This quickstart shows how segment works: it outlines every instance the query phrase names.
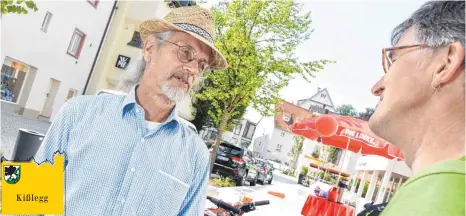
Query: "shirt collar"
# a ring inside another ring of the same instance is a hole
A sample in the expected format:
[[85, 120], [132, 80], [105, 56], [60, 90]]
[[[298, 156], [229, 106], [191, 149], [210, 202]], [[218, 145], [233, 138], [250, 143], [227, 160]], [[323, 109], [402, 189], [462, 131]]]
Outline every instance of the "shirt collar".
[[[135, 85], [135, 86], [131, 88], [130, 92], [126, 95], [123, 101], [121, 109], [122, 113], [122, 117], [124, 117], [129, 111], [138, 109], [137, 103], [136, 100], [136, 90], [139, 86], [140, 85]], [[178, 110], [176, 104], [165, 122], [166, 123], [170, 122], [173, 120], [174, 120], [178, 121], [177, 116], [178, 118]]]

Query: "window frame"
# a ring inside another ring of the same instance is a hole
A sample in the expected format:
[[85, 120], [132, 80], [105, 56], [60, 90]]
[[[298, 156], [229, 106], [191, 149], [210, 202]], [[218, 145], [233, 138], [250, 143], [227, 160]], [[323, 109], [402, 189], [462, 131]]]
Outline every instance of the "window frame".
[[53, 14], [49, 11], [47, 11], [45, 15], [40, 29], [44, 32], [47, 33], [48, 29], [51, 19], [53, 16]]
[[[67, 54], [77, 59], [79, 59], [82, 49], [84, 45], [85, 40], [87, 36], [87, 34], [80, 30], [81, 29], [75, 28], [73, 32], [72, 37], [71, 37], [69, 45], [67, 49]], [[75, 54], [71, 53], [70, 50], [70, 49], [72, 45], [74, 40], [73, 41], [74, 35], [78, 33], [82, 35], [82, 38], [78, 46], [78, 48]]]
[[95, 2], [88, 0], [86, 1], [93, 6], [94, 8], [98, 8], [97, 7], [99, 3], [99, 0], [95, 0]]

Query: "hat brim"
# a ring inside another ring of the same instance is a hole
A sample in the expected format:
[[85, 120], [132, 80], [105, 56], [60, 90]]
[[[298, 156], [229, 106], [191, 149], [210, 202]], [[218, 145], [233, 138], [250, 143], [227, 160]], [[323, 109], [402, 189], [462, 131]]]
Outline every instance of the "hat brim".
[[183, 29], [173, 24], [161, 19], [155, 19], [149, 20], [143, 22], [140, 27], [140, 33], [142, 41], [144, 42], [148, 35], [155, 33], [160, 33], [170, 31], [180, 31], [189, 34], [202, 42], [208, 46], [213, 50], [213, 58], [211, 61], [211, 69], [221, 70], [227, 68], [228, 64], [226, 59], [215, 46], [215, 45], [203, 37], [197, 34]]

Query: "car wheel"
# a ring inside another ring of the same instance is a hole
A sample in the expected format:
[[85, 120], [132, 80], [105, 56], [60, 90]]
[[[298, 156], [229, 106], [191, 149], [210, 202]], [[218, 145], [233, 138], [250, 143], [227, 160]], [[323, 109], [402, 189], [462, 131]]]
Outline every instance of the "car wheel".
[[263, 185], [265, 184], [265, 175], [261, 181], [260, 179], [260, 184]]
[[236, 186], [243, 186], [244, 185], [245, 177], [247, 174], [243, 174], [245, 175], [238, 177], [240, 178], [237, 178], [236, 182]]
[[257, 182], [257, 176], [250, 182], [250, 186], [255, 186]]

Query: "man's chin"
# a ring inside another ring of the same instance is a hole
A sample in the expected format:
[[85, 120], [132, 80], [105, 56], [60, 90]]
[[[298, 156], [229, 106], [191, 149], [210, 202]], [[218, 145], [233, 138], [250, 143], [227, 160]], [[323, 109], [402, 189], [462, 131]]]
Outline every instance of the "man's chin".
[[386, 139], [388, 126], [388, 120], [386, 120], [386, 116], [382, 116], [380, 115], [381, 113], [376, 111], [371, 117], [368, 122], [369, 129], [378, 136], [384, 139]]
[[184, 89], [177, 87], [170, 87], [166, 85], [162, 87], [162, 90], [166, 97], [173, 102], [179, 102], [183, 100], [188, 94], [188, 93], [189, 92]]

